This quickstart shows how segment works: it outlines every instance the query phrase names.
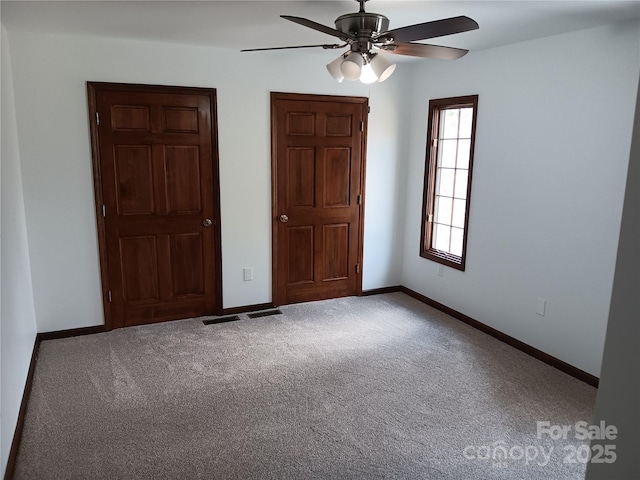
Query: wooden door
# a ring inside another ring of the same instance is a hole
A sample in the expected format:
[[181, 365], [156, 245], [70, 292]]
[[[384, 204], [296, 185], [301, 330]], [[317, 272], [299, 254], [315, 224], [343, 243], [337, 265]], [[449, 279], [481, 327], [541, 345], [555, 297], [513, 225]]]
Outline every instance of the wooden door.
[[215, 106], [215, 90], [205, 89], [96, 83], [88, 83], [96, 197], [106, 324], [108, 329], [218, 313], [221, 308], [221, 296], [219, 188]]
[[363, 189], [366, 123], [368, 106], [366, 98], [340, 97], [271, 93], [273, 166], [273, 249], [274, 303], [278, 305], [360, 294], [362, 290], [360, 266], [362, 253]]

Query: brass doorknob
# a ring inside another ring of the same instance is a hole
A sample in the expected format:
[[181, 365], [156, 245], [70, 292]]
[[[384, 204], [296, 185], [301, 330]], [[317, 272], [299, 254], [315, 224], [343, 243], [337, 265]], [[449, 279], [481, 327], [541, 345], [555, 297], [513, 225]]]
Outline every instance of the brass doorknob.
[[289, 217], [285, 214], [281, 215], [280, 214], [279, 221], [283, 223], [287, 223], [289, 219]]
[[212, 225], [212, 220], [208, 218], [205, 218], [202, 223], [204, 227], [208, 227]]

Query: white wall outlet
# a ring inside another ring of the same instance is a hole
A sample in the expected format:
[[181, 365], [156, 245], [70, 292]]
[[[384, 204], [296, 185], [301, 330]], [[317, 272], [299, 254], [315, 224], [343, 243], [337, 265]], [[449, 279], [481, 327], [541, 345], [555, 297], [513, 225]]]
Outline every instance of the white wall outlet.
[[444, 273], [444, 266], [440, 264], [439, 263], [437, 270], [437, 275], [442, 277]]
[[243, 280], [246, 281], [252, 281], [253, 279], [253, 269], [250, 267], [247, 267], [243, 268]]
[[546, 299], [542, 298], [537, 298], [536, 305], [536, 310], [535, 310], [538, 315], [543, 316], [545, 315], [546, 303]]

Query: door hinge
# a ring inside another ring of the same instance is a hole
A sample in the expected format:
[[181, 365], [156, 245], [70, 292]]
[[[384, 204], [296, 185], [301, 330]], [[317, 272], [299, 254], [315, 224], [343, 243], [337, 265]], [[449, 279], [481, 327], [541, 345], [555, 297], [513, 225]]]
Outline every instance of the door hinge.
[[96, 117], [96, 125], [100, 126], [100, 119], [99, 112], [97, 112], [95, 113]]
[[356, 264], [356, 274], [359, 274], [360, 272], [360, 265], [358, 264]]
[[361, 203], [361, 195], [359, 195], [361, 194], [357, 195], [357, 204], [360, 205]]
[[106, 217], [106, 205], [103, 204], [102, 207], [102, 216], [105, 217]]
[[364, 132], [364, 121], [361, 121], [360, 124], [360, 131], [363, 132]]
[[367, 113], [370, 113], [371, 112], [371, 108], [369, 105], [367, 108]]
[[112, 294], [111, 290], [108, 290], [108, 300], [111, 304], [112, 300]]

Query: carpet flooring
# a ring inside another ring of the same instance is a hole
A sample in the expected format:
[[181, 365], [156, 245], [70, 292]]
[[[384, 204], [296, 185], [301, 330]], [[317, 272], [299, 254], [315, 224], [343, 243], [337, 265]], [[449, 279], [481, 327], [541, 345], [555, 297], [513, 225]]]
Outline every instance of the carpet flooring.
[[574, 425], [579, 421], [591, 422], [596, 389], [401, 293], [355, 297], [279, 307], [283, 314], [251, 319], [242, 314], [237, 322], [204, 325], [201, 318], [121, 329], [105, 333], [41, 342], [14, 479], [572, 479], [584, 479], [585, 466], [572, 453], [586, 448], [570, 434], [567, 439], [537, 438], [537, 421], [547, 421], [552, 425]]

